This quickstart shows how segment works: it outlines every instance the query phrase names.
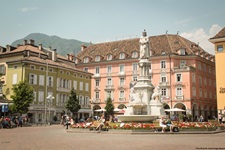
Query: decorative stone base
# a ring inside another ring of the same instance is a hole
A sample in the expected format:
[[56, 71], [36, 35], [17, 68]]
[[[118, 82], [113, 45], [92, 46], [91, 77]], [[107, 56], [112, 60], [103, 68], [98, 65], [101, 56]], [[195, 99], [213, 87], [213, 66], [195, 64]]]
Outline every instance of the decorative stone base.
[[119, 115], [117, 116], [120, 121], [123, 122], [149, 122], [154, 120], [157, 119], [157, 116], [151, 115]]
[[165, 116], [166, 115], [165, 111], [163, 107], [163, 105], [160, 101], [156, 100], [151, 100], [150, 103], [150, 110], [151, 110], [150, 114], [156, 116]]

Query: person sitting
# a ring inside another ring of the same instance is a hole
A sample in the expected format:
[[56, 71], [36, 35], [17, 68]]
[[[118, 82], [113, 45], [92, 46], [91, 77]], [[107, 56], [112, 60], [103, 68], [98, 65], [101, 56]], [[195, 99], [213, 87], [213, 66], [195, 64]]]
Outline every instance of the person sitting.
[[173, 132], [173, 127], [174, 127], [171, 120], [169, 119], [167, 119], [166, 122], [166, 126], [170, 127], [170, 132]]
[[165, 122], [165, 117], [164, 119], [163, 115], [159, 121], [159, 126], [162, 127], [162, 132], [165, 132], [165, 130], [167, 126]]
[[103, 113], [99, 121], [100, 121], [100, 122], [97, 127], [96, 130], [98, 129], [99, 130], [98, 133], [100, 133], [102, 129], [102, 128], [104, 125], [106, 120], [104, 114], [105, 113]]

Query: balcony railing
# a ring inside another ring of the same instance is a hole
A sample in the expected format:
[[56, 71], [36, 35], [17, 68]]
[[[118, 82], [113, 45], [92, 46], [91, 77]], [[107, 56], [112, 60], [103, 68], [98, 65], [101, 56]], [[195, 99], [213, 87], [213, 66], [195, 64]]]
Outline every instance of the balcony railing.
[[94, 74], [93, 77], [96, 78], [100, 78], [102, 76], [99, 74]]
[[126, 98], [119, 98], [119, 102], [125, 102], [126, 100]]
[[183, 94], [182, 96], [176, 96], [175, 99], [178, 100], [183, 100], [184, 98]]
[[114, 89], [114, 85], [107, 85], [106, 84], [105, 89]]
[[92, 102], [93, 103], [100, 103], [101, 101], [102, 100], [98, 98], [94, 98]]
[[118, 76], [125, 76], [127, 74], [124, 72], [120, 72], [119, 71]]
[[160, 81], [159, 86], [165, 86], [163, 87], [168, 86], [170, 85], [169, 82], [161, 82]]

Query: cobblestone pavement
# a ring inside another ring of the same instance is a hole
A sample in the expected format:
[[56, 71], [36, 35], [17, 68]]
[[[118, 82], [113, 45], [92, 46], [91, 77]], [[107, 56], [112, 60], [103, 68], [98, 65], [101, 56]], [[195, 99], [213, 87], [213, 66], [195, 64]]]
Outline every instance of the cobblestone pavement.
[[60, 149], [69, 150], [71, 149], [76, 150], [134, 150], [184, 150], [207, 149], [225, 149], [225, 132], [216, 134], [134, 134], [111, 134], [110, 132], [92, 133], [85, 132], [83, 133], [67, 133], [64, 127], [60, 125], [54, 125], [50, 126], [25, 127], [10, 129], [0, 129], [0, 150], [56, 150]]

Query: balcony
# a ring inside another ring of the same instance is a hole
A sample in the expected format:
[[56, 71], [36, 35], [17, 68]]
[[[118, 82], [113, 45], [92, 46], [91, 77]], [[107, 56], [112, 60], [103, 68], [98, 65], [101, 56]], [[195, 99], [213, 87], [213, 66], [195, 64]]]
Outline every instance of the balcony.
[[118, 76], [126, 76], [126, 73], [124, 72], [120, 72], [119, 71]]
[[178, 72], [187, 71], [193, 70], [194, 72], [195, 68], [196, 67], [190, 66], [174, 66], [174, 72]]
[[178, 100], [183, 100], [184, 98], [183, 94], [182, 96], [175, 96], [175, 99]]
[[160, 82], [159, 85], [161, 87], [166, 87], [170, 86], [169, 82]]
[[126, 98], [119, 98], [119, 102], [125, 102], [126, 100]]
[[95, 74], [94, 73], [93, 78], [100, 78], [102, 76], [99, 74]]
[[81, 108], [91, 108], [91, 106], [89, 105], [81, 105]]
[[98, 98], [94, 98], [92, 102], [92, 103], [97, 104], [99, 104], [101, 101], [102, 100]]
[[70, 92], [72, 90], [69, 88], [57, 87], [57, 91], [66, 92]]
[[113, 90], [114, 89], [114, 85], [106, 85], [105, 88], [107, 90]]

